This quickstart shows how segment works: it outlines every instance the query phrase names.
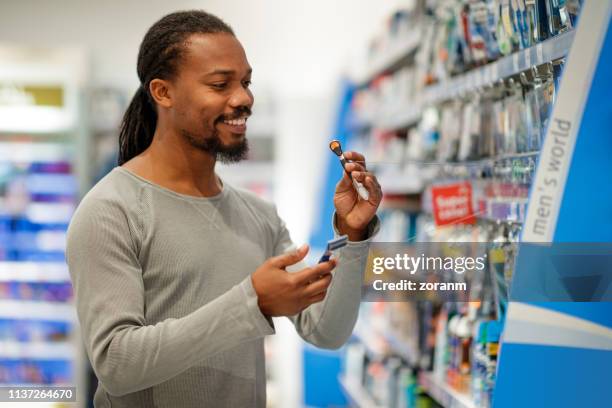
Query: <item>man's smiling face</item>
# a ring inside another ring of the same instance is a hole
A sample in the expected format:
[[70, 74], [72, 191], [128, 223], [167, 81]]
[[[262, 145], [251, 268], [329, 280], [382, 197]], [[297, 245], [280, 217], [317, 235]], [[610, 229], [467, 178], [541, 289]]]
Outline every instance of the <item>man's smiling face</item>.
[[176, 68], [176, 75], [172, 82], [174, 97], [171, 113], [175, 126], [191, 145], [215, 155], [220, 161], [235, 162], [245, 158], [248, 148], [246, 136], [246, 125], [254, 100], [249, 88], [251, 80], [251, 68], [248, 62], [243, 48], [238, 40], [231, 34], [220, 33], [216, 34], [194, 34], [188, 37], [180, 60]]

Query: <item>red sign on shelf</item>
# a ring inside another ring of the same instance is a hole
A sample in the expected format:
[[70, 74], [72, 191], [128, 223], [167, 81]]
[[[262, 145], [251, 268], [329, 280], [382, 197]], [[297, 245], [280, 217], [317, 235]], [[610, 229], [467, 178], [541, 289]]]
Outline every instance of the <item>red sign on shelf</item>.
[[431, 188], [434, 218], [436, 225], [440, 226], [452, 224], [475, 224], [475, 218], [472, 206], [472, 189], [470, 183], [465, 182], [433, 186]]

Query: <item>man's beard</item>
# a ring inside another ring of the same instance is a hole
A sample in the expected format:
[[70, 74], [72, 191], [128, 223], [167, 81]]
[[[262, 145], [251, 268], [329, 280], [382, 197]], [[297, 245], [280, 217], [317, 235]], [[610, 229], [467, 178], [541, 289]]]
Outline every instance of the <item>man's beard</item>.
[[212, 136], [199, 138], [193, 134], [185, 130], [181, 131], [183, 135], [192, 146], [215, 156], [217, 160], [223, 163], [236, 163], [247, 158], [249, 147], [246, 137], [239, 142], [228, 146], [223, 144], [216, 129], [213, 129]]

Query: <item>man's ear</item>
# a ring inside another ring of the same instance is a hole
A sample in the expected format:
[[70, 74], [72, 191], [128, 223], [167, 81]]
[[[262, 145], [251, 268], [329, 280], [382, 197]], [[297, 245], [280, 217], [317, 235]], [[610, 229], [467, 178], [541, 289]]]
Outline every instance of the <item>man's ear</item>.
[[149, 86], [149, 91], [155, 103], [161, 107], [170, 108], [173, 104], [171, 88], [172, 84], [168, 81], [161, 79], [157, 78], [150, 81]]

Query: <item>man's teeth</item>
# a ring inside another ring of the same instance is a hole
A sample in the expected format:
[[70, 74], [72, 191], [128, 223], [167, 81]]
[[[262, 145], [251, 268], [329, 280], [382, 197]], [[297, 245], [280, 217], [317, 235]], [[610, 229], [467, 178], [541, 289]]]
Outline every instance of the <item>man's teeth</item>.
[[235, 126], [240, 126], [245, 125], [246, 121], [246, 118], [241, 118], [237, 119], [229, 120], [224, 120], [223, 122], [230, 125]]

